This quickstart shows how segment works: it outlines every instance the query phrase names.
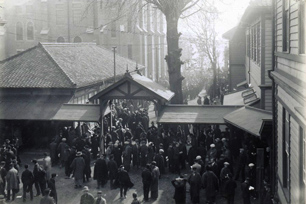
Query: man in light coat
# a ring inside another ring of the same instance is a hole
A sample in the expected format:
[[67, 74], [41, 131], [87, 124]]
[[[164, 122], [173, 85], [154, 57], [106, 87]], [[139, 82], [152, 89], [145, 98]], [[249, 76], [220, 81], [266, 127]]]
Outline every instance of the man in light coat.
[[152, 174], [151, 191], [151, 198], [152, 200], [156, 200], [158, 197], [158, 181], [160, 176], [160, 172], [158, 167], [156, 166], [156, 162], [154, 161], [152, 161], [151, 166], [152, 170]]
[[12, 193], [12, 201], [14, 200], [17, 192], [19, 188], [19, 184], [18, 171], [14, 168], [12, 164], [9, 165], [10, 170], [8, 172], [6, 176], [7, 186], [7, 201], [11, 200], [10, 199], [11, 191]]

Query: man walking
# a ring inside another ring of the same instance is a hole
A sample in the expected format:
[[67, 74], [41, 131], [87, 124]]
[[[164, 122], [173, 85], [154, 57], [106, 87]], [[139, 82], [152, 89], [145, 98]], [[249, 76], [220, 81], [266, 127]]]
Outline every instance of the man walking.
[[33, 198], [33, 190], [32, 185], [33, 187], [34, 178], [33, 173], [28, 169], [28, 165], [26, 164], [24, 165], [25, 169], [22, 174], [21, 178], [23, 185], [23, 202], [27, 201], [26, 200], [26, 192], [30, 192], [30, 199], [32, 202]]
[[151, 191], [151, 198], [152, 200], [156, 200], [158, 197], [158, 181], [160, 176], [160, 172], [158, 167], [156, 166], [156, 162], [154, 161], [152, 161], [151, 166], [152, 170], [152, 174]]
[[8, 172], [6, 176], [7, 186], [7, 201], [11, 200], [10, 199], [11, 191], [12, 193], [12, 201], [14, 201], [16, 193], [19, 188], [18, 172], [13, 166], [13, 164], [10, 164], [9, 166], [10, 170]]
[[200, 202], [200, 197], [201, 181], [201, 177], [199, 173], [197, 172], [197, 168], [194, 166], [192, 166], [192, 172], [188, 179], [188, 183], [190, 184], [190, 194], [191, 202], [194, 204], [196, 204]]
[[211, 204], [213, 204], [215, 201], [218, 189], [219, 188], [218, 183], [218, 179], [216, 175], [212, 171], [210, 166], [206, 166], [206, 171], [202, 176], [202, 185], [203, 187], [206, 191], [206, 203]]
[[77, 152], [76, 157], [72, 162], [71, 167], [71, 169], [73, 169], [75, 181], [75, 188], [81, 188], [83, 184], [83, 175], [85, 166], [85, 162], [82, 156], [82, 152]]
[[107, 183], [108, 175], [108, 168], [106, 162], [104, 158], [105, 155], [101, 155], [99, 159], [96, 162], [94, 168], [94, 180], [97, 180], [97, 188], [98, 190], [101, 186], [103, 188], [106, 183]]
[[151, 168], [149, 164], [147, 164], [145, 169], [143, 170], [142, 175], [143, 191], [144, 196], [144, 200], [145, 202], [149, 200], [148, 199], [151, 183], [152, 181], [152, 177]]
[[117, 164], [114, 160], [114, 156], [112, 153], [110, 156], [110, 159], [108, 163], [107, 164], [109, 171], [110, 188], [112, 190], [114, 187], [113, 180], [117, 178], [118, 168]]
[[55, 183], [55, 178], [57, 175], [58, 174], [52, 173], [51, 177], [48, 182], [48, 187], [50, 190], [50, 196], [53, 197], [53, 198], [56, 204], [57, 202], [57, 195]]

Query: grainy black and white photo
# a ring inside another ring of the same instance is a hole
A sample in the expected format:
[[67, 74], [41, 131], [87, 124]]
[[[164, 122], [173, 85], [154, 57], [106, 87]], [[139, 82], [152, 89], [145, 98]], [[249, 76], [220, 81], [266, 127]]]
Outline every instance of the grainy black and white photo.
[[306, 63], [305, 0], [0, 0], [0, 204], [158, 204], [306, 204]]

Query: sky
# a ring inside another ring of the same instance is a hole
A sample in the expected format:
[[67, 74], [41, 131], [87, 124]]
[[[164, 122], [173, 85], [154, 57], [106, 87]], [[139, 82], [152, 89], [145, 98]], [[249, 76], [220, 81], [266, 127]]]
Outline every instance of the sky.
[[[219, 46], [218, 44], [217, 50], [219, 51], [220, 55], [219, 63], [222, 67], [224, 63], [223, 60], [223, 53], [222, 55], [224, 49], [227, 44], [227, 40], [223, 39], [222, 36], [224, 33], [236, 26], [237, 26], [241, 18], [249, 4], [250, 0], [212, 0], [217, 8], [219, 13], [219, 17], [216, 23], [217, 40], [219, 41]], [[189, 19], [180, 20], [179, 25], [179, 30], [182, 34], [181, 38], [193, 38], [194, 34], [192, 31], [192, 26], [198, 27], [200, 18], [199, 20], [197, 17], [192, 16], [187, 18]], [[185, 53], [191, 50], [187, 46], [187, 49], [183, 50], [183, 59], [184, 57], [188, 58], [189, 54]], [[198, 57], [195, 49], [192, 51], [196, 53], [194, 57]]]

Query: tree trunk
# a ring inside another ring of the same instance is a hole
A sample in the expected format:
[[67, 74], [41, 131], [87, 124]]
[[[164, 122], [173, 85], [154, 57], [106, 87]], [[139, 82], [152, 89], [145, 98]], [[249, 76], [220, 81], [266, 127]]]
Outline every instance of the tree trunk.
[[180, 60], [181, 54], [181, 50], [183, 50], [179, 48], [179, 37], [180, 35], [177, 30], [178, 22], [179, 17], [170, 14], [166, 15], [167, 27], [167, 35], [168, 55], [165, 57], [168, 67], [170, 90], [174, 92], [175, 94], [171, 101], [172, 104], [183, 104], [182, 84], [182, 80], [185, 78], [181, 75], [181, 67], [182, 61]]

